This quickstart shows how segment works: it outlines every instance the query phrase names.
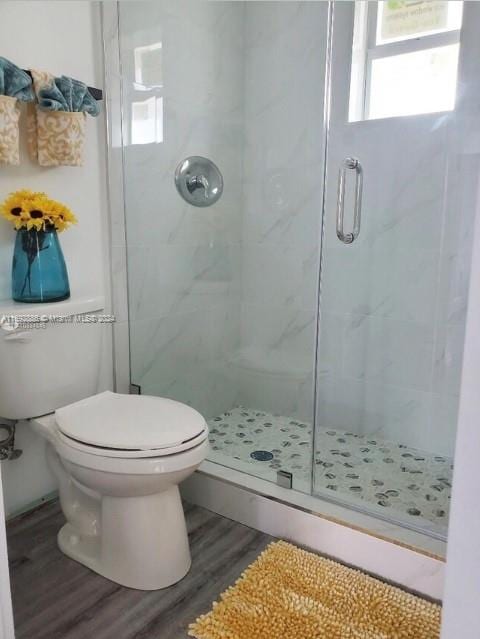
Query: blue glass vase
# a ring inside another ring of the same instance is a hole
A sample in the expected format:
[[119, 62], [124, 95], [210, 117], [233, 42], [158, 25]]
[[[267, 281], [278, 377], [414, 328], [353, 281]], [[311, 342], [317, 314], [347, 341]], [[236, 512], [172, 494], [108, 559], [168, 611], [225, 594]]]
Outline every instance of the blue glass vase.
[[12, 296], [15, 301], [27, 303], [40, 303], [60, 301], [70, 297], [69, 283], [67, 269], [55, 227], [46, 227], [45, 230], [29, 229], [21, 228], [17, 232], [14, 250], [12, 269]]

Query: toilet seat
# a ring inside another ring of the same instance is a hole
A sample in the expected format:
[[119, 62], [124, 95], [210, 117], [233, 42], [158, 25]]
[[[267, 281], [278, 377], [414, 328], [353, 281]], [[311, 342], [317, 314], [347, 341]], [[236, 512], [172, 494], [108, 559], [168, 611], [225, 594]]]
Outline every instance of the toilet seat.
[[150, 458], [163, 457], [189, 450], [197, 446], [207, 439], [208, 435], [208, 428], [206, 427], [200, 434], [193, 438], [176, 446], [148, 450], [136, 449], [126, 449], [109, 448], [91, 445], [69, 437], [59, 430], [57, 432], [58, 440], [69, 447], [82, 452], [103, 457], [130, 459]]
[[59, 409], [55, 413], [59, 439], [66, 445], [84, 452], [105, 457], [139, 458], [169, 455], [193, 448], [205, 440], [208, 434], [208, 428], [204, 419], [199, 413], [190, 407], [173, 400], [151, 396], [123, 395], [107, 391]]

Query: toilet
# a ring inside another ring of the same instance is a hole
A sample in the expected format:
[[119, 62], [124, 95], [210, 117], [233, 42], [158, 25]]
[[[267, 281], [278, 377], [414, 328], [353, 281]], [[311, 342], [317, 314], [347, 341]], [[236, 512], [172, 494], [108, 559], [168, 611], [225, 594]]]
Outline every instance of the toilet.
[[[77, 320], [48, 324], [41, 330], [3, 323], [0, 327], [0, 416], [11, 420], [28, 419], [32, 428], [47, 441], [47, 460], [58, 481], [60, 502], [66, 521], [58, 534], [58, 545], [63, 553], [105, 577], [124, 586], [142, 590], [155, 590], [170, 586], [186, 576], [191, 563], [186, 525], [178, 485], [194, 472], [208, 453], [208, 427], [203, 417], [191, 407], [169, 399], [142, 395], [125, 395], [109, 391], [97, 392], [100, 355], [106, 327], [81, 319], [104, 308], [101, 297], [52, 304], [54, 313]], [[10, 314], [39, 314], [38, 306], [12, 305]], [[42, 310], [47, 317], [53, 311], [45, 304]]]

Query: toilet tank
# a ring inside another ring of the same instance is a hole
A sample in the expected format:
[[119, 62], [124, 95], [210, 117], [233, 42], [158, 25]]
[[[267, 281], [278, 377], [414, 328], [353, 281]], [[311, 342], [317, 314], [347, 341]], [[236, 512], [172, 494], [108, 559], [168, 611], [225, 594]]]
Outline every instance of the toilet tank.
[[0, 303], [0, 417], [14, 420], [35, 417], [49, 413], [60, 407], [82, 399], [98, 392], [102, 345], [110, 325], [99, 321], [99, 314], [103, 312], [105, 304], [103, 297], [86, 297], [48, 304], [24, 304], [12, 302]]

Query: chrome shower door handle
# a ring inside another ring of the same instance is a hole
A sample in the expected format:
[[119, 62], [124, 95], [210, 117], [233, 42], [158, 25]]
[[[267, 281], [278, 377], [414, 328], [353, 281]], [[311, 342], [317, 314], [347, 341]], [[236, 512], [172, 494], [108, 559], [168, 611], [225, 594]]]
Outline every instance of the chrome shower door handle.
[[[343, 161], [340, 167], [338, 181], [337, 204], [336, 229], [336, 233], [339, 240], [346, 244], [351, 244], [358, 236], [360, 231], [363, 181], [363, 170], [359, 160], [352, 157], [346, 157]], [[353, 227], [351, 232], [345, 234], [344, 227], [345, 184], [346, 180], [347, 170], [355, 170], [355, 193], [353, 223]]]

